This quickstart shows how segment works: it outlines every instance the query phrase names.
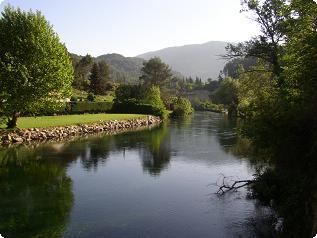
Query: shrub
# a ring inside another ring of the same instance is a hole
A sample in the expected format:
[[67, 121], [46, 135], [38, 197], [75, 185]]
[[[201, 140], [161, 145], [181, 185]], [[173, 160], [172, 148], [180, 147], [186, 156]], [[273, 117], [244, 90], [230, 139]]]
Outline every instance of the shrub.
[[226, 112], [226, 109], [224, 105], [220, 104], [215, 104], [209, 101], [197, 101], [199, 102], [195, 102], [193, 106], [196, 111], [210, 111], [219, 113]]
[[122, 102], [126, 101], [124, 100], [134, 99], [141, 100], [143, 97], [144, 89], [142, 86], [138, 85], [121, 85], [116, 89], [115, 94], [115, 101], [119, 103]]
[[[6, 125], [8, 121], [9, 120], [5, 117], [3, 115], [2, 117], [0, 113], [0, 125]], [[1, 130], [1, 129], [0, 128], [0, 130]]]
[[142, 102], [146, 104], [149, 104], [156, 107], [165, 109], [165, 106], [163, 100], [161, 99], [161, 95], [160, 88], [157, 86], [151, 86], [151, 87], [146, 90], [145, 90]]
[[78, 99], [76, 96], [72, 96], [70, 99], [71, 102], [75, 102], [79, 100]]
[[87, 100], [91, 102], [94, 102], [96, 98], [96, 97], [93, 93], [89, 93], [87, 96]]
[[188, 99], [182, 97], [178, 97], [173, 99], [173, 103], [172, 107], [173, 111], [172, 116], [174, 117], [178, 117], [190, 115], [193, 111], [192, 105]]

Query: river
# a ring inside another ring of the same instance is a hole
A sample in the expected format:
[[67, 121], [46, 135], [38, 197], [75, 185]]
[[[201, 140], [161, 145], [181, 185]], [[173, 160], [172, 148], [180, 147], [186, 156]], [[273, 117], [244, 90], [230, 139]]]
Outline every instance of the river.
[[254, 165], [246, 158], [236, 156], [231, 152], [237, 141], [232, 125], [222, 114], [207, 113], [196, 113], [193, 117], [181, 120], [172, 120], [155, 129], [128, 133], [112, 136], [94, 136], [61, 143], [52, 143], [39, 145], [4, 148], [0, 149], [0, 234], [6, 238], [76, 238], [109, 238], [122, 237], [126, 238], [147, 237], [181, 238], [264, 237], [270, 237], [270, 229], [267, 220], [270, 215], [270, 210], [262, 206], [256, 200], [247, 198], [248, 191], [244, 188], [220, 197], [215, 194], [219, 188], [213, 184], [220, 181], [223, 175], [235, 180], [252, 178], [255, 171]]

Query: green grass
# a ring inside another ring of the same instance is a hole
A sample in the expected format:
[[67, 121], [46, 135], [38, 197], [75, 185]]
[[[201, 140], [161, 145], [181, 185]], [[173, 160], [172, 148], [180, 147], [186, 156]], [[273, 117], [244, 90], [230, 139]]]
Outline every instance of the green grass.
[[[52, 116], [30, 117], [22, 117], [18, 119], [17, 127], [22, 129], [23, 128], [42, 128], [58, 126], [66, 126], [71, 125], [84, 124], [95, 123], [101, 121], [120, 120], [124, 120], [138, 118], [142, 118], [147, 115], [131, 114], [81, 114], [79, 115], [70, 115]], [[1, 124], [0, 127], [1, 129]]]

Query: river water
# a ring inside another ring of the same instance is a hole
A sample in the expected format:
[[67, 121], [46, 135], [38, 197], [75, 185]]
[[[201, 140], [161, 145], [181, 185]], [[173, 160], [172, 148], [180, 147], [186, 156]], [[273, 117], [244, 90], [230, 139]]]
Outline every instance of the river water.
[[255, 168], [247, 158], [235, 156], [232, 152], [237, 147], [237, 139], [231, 124], [223, 115], [211, 113], [196, 113], [193, 117], [182, 120], [173, 120], [155, 129], [128, 133], [112, 136], [95, 136], [62, 143], [53, 143], [41, 145], [13, 147], [0, 150], [0, 234], [6, 238], [100, 238], [129, 237], [198, 238], [211, 237], [215, 238], [230, 237], [270, 237], [270, 230], [266, 222], [270, 212], [256, 201], [248, 198], [246, 188], [220, 197], [215, 194], [218, 188], [214, 183], [221, 182], [222, 176], [233, 176], [228, 179], [236, 180], [252, 178]]

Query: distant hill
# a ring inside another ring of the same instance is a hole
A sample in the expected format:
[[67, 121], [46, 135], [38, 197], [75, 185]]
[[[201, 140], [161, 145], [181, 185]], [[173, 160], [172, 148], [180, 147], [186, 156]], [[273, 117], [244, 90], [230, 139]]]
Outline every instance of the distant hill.
[[[96, 62], [101, 61], [105, 61], [109, 65], [110, 71], [110, 76], [113, 81], [119, 83], [134, 83], [139, 82], [139, 78], [141, 74], [141, 69], [143, 66], [144, 59], [136, 57], [125, 57], [119, 54], [105, 54], [92, 59]], [[79, 61], [84, 57], [70, 53], [73, 61], [73, 66], [77, 65]], [[173, 70], [173, 74], [178, 77], [183, 78], [184, 76], [180, 73]], [[88, 71], [84, 74], [88, 75], [90, 66], [83, 71]]]
[[[131, 82], [137, 82], [139, 79], [140, 74], [144, 59], [133, 57], [125, 57], [119, 54], [105, 54], [107, 55], [102, 55], [97, 57], [93, 57], [93, 61], [96, 62], [104, 60], [109, 65], [110, 71], [110, 75], [111, 79], [115, 82], [121, 83], [126, 82], [124, 83]], [[71, 52], [70, 56], [71, 55], [73, 62], [73, 66], [77, 65], [79, 61], [84, 57], [79, 55], [73, 54]], [[87, 65], [88, 69], [83, 69], [85, 72], [87, 76], [92, 66], [92, 65]]]
[[[161, 50], [150, 52], [134, 57], [125, 57], [119, 54], [107, 54], [96, 57], [93, 61], [99, 61], [103, 60], [107, 62], [110, 68], [110, 75], [113, 81], [120, 83], [137, 82], [141, 73], [141, 69], [144, 61], [156, 56], [161, 58], [165, 63], [169, 64], [173, 71], [174, 75], [179, 77], [188, 76], [195, 78], [196, 76], [201, 78], [205, 82], [208, 78], [217, 79], [220, 71], [224, 68], [225, 60], [221, 59], [221, 55], [225, 55], [225, 47], [227, 46], [227, 42], [212, 41], [202, 44], [197, 44], [166, 48]], [[74, 63], [78, 62], [83, 57], [71, 53]]]
[[225, 48], [228, 43], [226, 42], [215, 41], [211, 41], [203, 44], [198, 44], [188, 45], [176, 47], [171, 47], [156, 51], [145, 53], [137, 56], [138, 58], [142, 58], [146, 60], [156, 56], [161, 58], [165, 62], [171, 66], [174, 70], [179, 72], [185, 76], [200, 77], [205, 81], [208, 78], [217, 79], [219, 73], [223, 68], [225, 64], [225, 60], [221, 59], [220, 55], [225, 55]]
[[133, 81], [138, 80], [143, 63], [144, 59], [139, 58], [135, 57], [125, 57], [119, 54], [105, 54], [107, 55], [102, 55], [97, 57], [96, 60], [99, 61], [103, 60], [107, 62], [107, 63], [110, 67], [111, 74], [115, 77], [118, 78], [125, 78], [129, 80], [129, 81]]

